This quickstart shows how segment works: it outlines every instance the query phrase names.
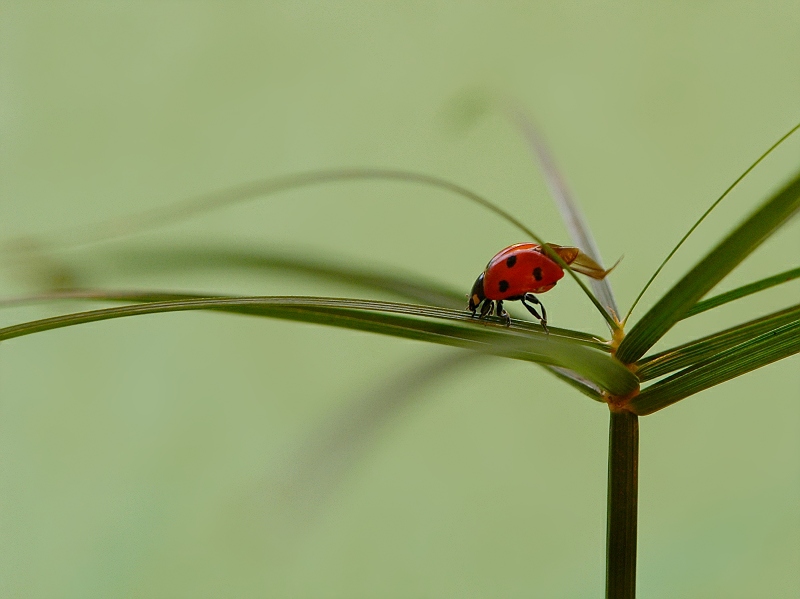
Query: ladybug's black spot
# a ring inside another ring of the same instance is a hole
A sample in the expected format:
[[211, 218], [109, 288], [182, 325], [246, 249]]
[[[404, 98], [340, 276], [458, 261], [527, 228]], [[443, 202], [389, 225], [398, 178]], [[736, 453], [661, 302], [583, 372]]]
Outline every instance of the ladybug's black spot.
[[516, 255], [512, 255], [507, 258], [506, 263], [506, 264], [508, 268], [512, 268], [515, 264], [517, 260], [517, 259]]
[[541, 281], [543, 277], [542, 273], [542, 269], [540, 267], [536, 267], [533, 271], [533, 275], [536, 281]]
[[508, 290], [509, 286], [509, 282], [505, 280], [501, 280], [499, 283], [499, 289], [501, 293], [503, 293]]

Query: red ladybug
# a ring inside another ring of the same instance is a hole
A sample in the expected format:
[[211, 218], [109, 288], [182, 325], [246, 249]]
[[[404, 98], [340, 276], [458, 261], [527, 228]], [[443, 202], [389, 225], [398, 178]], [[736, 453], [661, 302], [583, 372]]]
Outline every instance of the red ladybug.
[[[520, 301], [530, 313], [540, 321], [543, 328], [547, 333], [547, 317], [545, 308], [533, 293], [543, 293], [553, 288], [564, 275], [562, 267], [548, 256], [539, 244], [531, 243], [520, 243], [505, 248], [492, 258], [484, 271], [475, 282], [469, 297], [468, 308], [474, 317], [480, 306], [479, 319], [491, 315], [497, 302], [496, 309], [497, 315], [510, 325], [510, 317], [503, 307], [503, 301]], [[546, 244], [576, 271], [597, 279], [603, 279], [610, 271], [603, 268], [576, 247], [564, 247], [553, 244]], [[533, 305], [539, 305], [542, 313], [541, 317]]]

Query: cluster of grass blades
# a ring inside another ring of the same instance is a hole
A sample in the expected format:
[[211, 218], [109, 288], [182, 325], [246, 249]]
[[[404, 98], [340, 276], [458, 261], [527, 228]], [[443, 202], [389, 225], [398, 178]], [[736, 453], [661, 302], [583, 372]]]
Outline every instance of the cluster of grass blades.
[[[178, 293], [170, 291], [106, 289], [85, 264], [61, 264], [52, 278], [70, 289], [53, 290], [34, 296], [1, 300], [0, 308], [43, 301], [80, 300], [121, 304], [17, 324], [0, 329], [0, 341], [74, 325], [139, 315], [194, 310], [208, 310], [313, 323], [423, 341], [536, 363], [595, 401], [608, 404], [610, 416], [606, 596], [626, 599], [635, 596], [638, 454], [638, 417], [651, 414], [708, 388], [800, 351], [800, 304], [651, 355], [646, 354], [678, 321], [799, 277], [800, 267], [706, 299], [707, 294], [768, 238], [788, 222], [800, 207], [800, 171], [703, 257], [626, 332], [625, 327], [633, 309], [659, 271], [701, 221], [725, 197], [742, 176], [705, 212], [659, 267], [622, 320], [608, 280], [591, 281], [592, 291], [553, 253], [553, 257], [572, 275], [610, 329], [608, 339], [572, 330], [551, 327], [547, 335], [538, 324], [515, 320], [508, 328], [495, 316], [479, 322], [466, 313], [464, 293], [417, 277], [360, 269], [330, 261], [301, 259], [289, 253], [226, 247], [176, 245], [145, 249], [123, 248], [104, 253], [118, 271], [134, 273], [195, 268], [237, 268], [257, 272], [287, 271], [340, 282], [365, 290], [392, 294], [405, 303], [362, 299], [311, 297], [250, 297]], [[310, 173], [252, 183], [129, 219], [52, 237], [36, 245], [6, 244], [4, 253], [22, 265], [44, 260], [59, 248], [117, 238], [205, 211], [307, 185], [331, 184], [338, 181], [391, 180], [435, 187], [483, 206], [518, 228], [526, 237], [542, 244], [544, 240], [520, 221], [480, 195], [438, 177], [394, 170], [353, 169]], [[590, 232], [552, 158], [535, 129], [519, 114], [513, 115], [537, 157], [575, 244], [600, 265], [601, 258]], [[390, 396], [391, 404], [372, 411], [383, 413], [399, 408], [419, 385]], [[462, 360], [450, 358], [428, 370], [419, 383], [434, 379]], [[363, 429], [374, 425], [375, 418], [347, 418]], [[799, 124], [762, 155], [746, 173], [798, 128]]]

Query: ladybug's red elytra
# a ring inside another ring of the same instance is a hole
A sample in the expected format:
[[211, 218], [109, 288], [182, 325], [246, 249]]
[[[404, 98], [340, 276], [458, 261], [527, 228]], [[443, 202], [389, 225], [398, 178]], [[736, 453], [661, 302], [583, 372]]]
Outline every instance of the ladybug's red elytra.
[[[479, 319], [491, 315], [496, 306], [497, 315], [510, 325], [510, 317], [503, 307], [503, 302], [519, 300], [530, 313], [540, 321], [543, 328], [547, 333], [547, 315], [544, 307], [534, 294], [550, 291], [565, 274], [561, 266], [546, 254], [541, 245], [533, 243], [518, 243], [505, 248], [492, 258], [474, 284], [469, 297], [468, 308], [474, 317], [480, 307]], [[606, 270], [577, 248], [547, 244], [558, 256], [574, 270], [596, 279], [603, 279], [612, 269]], [[541, 317], [533, 305], [538, 305], [541, 309]]]

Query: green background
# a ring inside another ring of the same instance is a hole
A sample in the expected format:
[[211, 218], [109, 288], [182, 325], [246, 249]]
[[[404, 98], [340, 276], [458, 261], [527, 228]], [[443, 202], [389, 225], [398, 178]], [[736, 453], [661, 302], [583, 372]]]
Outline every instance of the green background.
[[[800, 10], [796, 1], [655, 3], [285, 2], [21, 2], [0, 4], [0, 239], [46, 239], [52, 231], [126, 215], [250, 180], [321, 168], [376, 166], [433, 173], [486, 195], [557, 244], [569, 241], [522, 139], [501, 115], [491, 111], [469, 128], [458, 127], [475, 89], [511, 97], [539, 122], [587, 215], [607, 262], [625, 254], [611, 281], [623, 310], [690, 224], [758, 155], [800, 119]], [[312, 497], [275, 498], [273, 491], [309, 438], [384, 384], [407, 385], [425, 364], [447, 353], [443, 348], [337, 329], [235, 316], [183, 313], [102, 322], [13, 340], [0, 345], [0, 595], [7, 597], [599, 597], [603, 596], [607, 411], [530, 364], [485, 358], [423, 390], [355, 459], [351, 469]], [[800, 593], [800, 362], [794, 357], [697, 395], [641, 421], [639, 587], [641, 597], [797, 597]], [[319, 186], [244, 204], [125, 241], [139, 246], [178, 240], [271, 249], [420, 274], [466, 293], [488, 258], [521, 236], [497, 217], [442, 192], [403, 184], [371, 182]], [[741, 186], [671, 262], [637, 311], [639, 316], [715, 241], [798, 168], [800, 140], [794, 138]], [[297, 277], [221, 271], [132, 276], [109, 272], [102, 282], [108, 286], [263, 294], [365, 295], [369, 293]], [[796, 303], [797, 282], [680, 323], [658, 347], [664, 347]], [[725, 289], [798, 265], [798, 223], [794, 221], [720, 285]], [[544, 297], [552, 324], [603, 333], [603, 322], [573, 282], [565, 281]], [[5, 296], [30, 291], [33, 267], [5, 263], [0, 282]], [[86, 306], [75, 304], [0, 311], [2, 325]], [[98, 245], [59, 258], [85, 264], [114, 245]]]

